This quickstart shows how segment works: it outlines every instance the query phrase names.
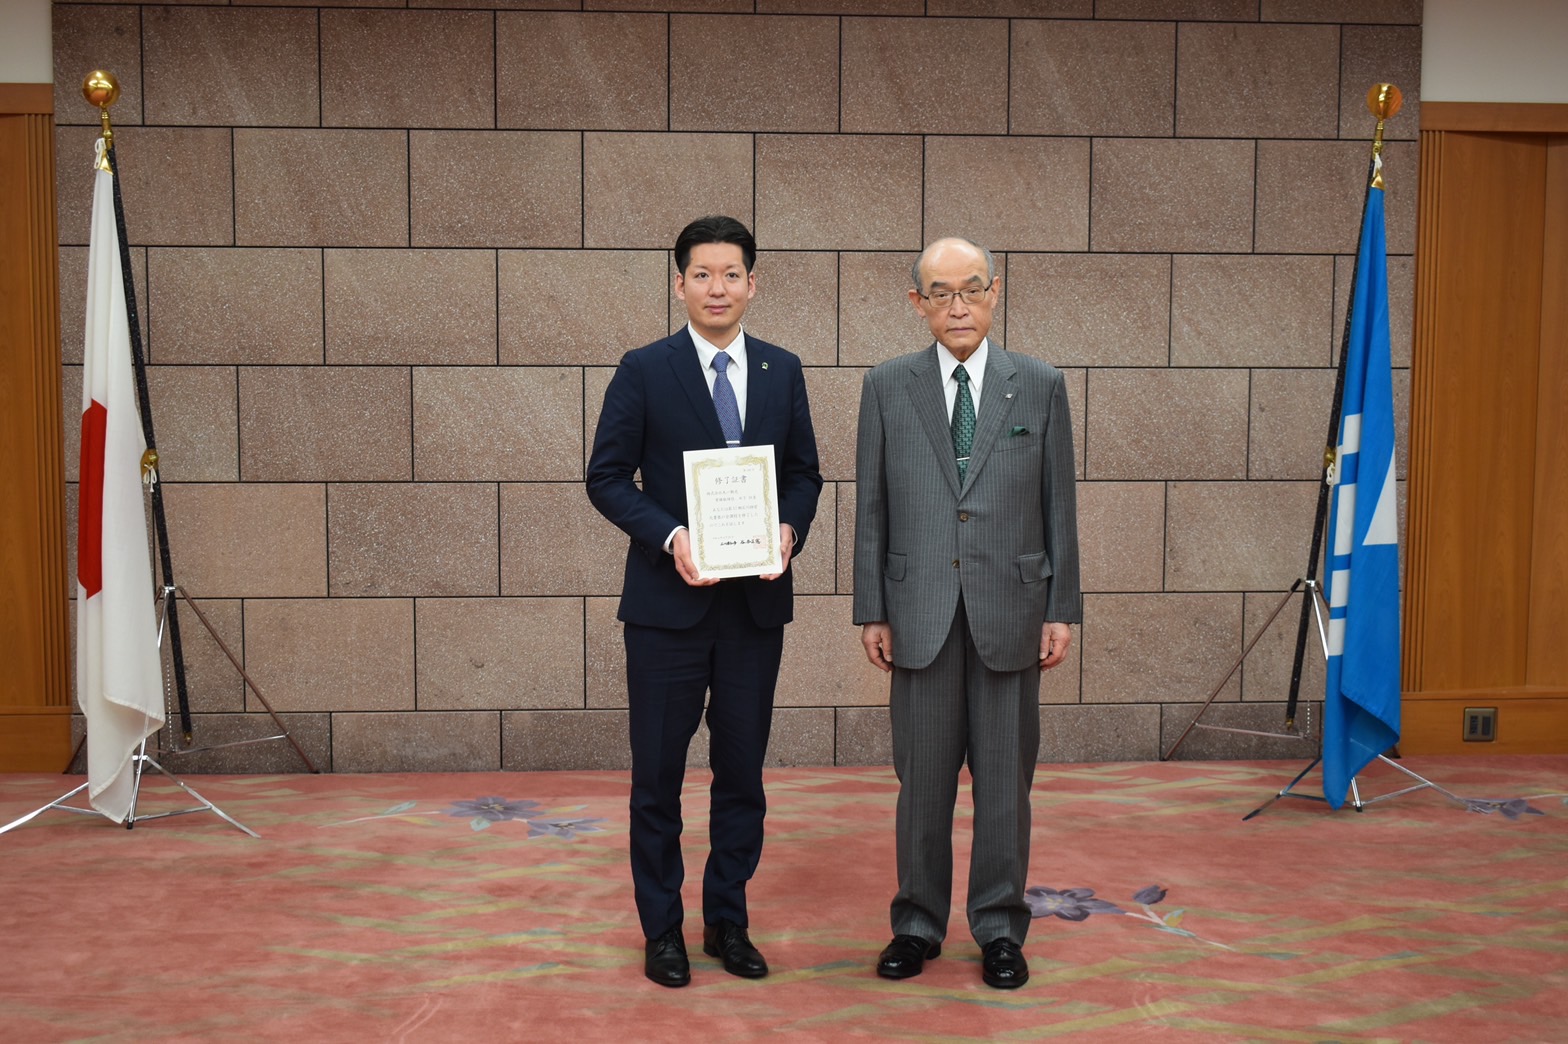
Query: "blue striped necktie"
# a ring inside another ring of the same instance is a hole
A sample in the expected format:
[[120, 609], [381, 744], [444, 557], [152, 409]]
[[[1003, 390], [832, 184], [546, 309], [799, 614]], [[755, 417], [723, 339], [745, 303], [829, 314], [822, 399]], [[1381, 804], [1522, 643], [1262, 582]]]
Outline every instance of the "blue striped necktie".
[[726, 371], [731, 360], [727, 353], [721, 350], [714, 357], [713, 364], [716, 371], [712, 395], [718, 418], [728, 446], [739, 446], [742, 434], [742, 426], [736, 396]]

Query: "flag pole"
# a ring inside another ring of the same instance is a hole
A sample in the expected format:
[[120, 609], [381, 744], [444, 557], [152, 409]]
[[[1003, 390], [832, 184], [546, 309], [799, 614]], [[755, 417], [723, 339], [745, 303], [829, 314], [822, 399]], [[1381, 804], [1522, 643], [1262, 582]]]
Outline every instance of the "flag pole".
[[[1346, 365], [1352, 329], [1353, 305], [1359, 273], [1353, 265], [1342, 335], [1323, 461], [1323, 477], [1320, 484], [1305, 580], [1307, 595], [1301, 609], [1285, 715], [1287, 729], [1294, 724], [1298, 703], [1309, 624], [1309, 601], [1315, 596], [1321, 598], [1318, 572], [1337, 457], [1337, 447], [1342, 416]], [[1377, 118], [1367, 178], [1363, 193], [1363, 215], [1372, 189], [1384, 189], [1381, 167], [1385, 123], [1402, 108], [1402, 93], [1394, 84], [1378, 83], [1368, 90], [1366, 101], [1369, 110]], [[1356, 255], [1361, 252], [1361, 231], [1358, 223]]]
[[[1295, 731], [1306, 646], [1311, 625], [1315, 619], [1325, 658], [1327, 654], [1326, 608], [1318, 575], [1337, 451], [1342, 411], [1347, 356], [1352, 326], [1352, 311], [1358, 274], [1353, 266], [1346, 314], [1342, 334], [1317, 503], [1305, 573], [1296, 580], [1230, 668], [1219, 681], [1188, 725], [1159, 759], [1169, 761], [1194, 729], [1294, 740], [1308, 739], [1311, 732], [1309, 700], [1307, 731]], [[1296, 591], [1305, 588], [1301, 605], [1285, 712], [1284, 732], [1277, 733], [1206, 724], [1200, 720], [1260, 638], [1274, 622]], [[1402, 92], [1393, 84], [1377, 83], [1367, 92], [1366, 101], [1369, 110], [1377, 119], [1363, 198], [1363, 217], [1372, 186], [1382, 189], [1380, 157], [1383, 149], [1385, 122], [1402, 108]], [[1276, 797], [1283, 796], [1320, 761], [1320, 755]], [[1359, 221], [1355, 256], [1361, 249]]]
[[[158, 595], [161, 603], [160, 635], [168, 629], [181, 732], [186, 748], [173, 747], [165, 753], [186, 754], [285, 738], [312, 773], [320, 773], [309, 756], [289, 732], [268, 701], [188, 593], [175, 582], [161, 484], [158, 478], [159, 455], [156, 446], [146, 369], [120, 181], [116, 176], [113, 181], [113, 197], [132, 353], [143, 433], [148, 447], [142, 462], [144, 482], [149, 489], [162, 584]], [[178, 600], [183, 599], [281, 731], [280, 735], [260, 737], [224, 744], [191, 748], [192, 723], [178, 607]], [[100, 108], [105, 143], [104, 160], [117, 169], [108, 109], [118, 97], [119, 87], [111, 73], [95, 70], [84, 79], [83, 92], [88, 102]]]
[[[1325, 661], [1329, 653], [1320, 604], [1324, 600], [1318, 573], [1328, 521], [1328, 510], [1336, 475], [1347, 365], [1350, 349], [1359, 264], [1353, 267], [1341, 340], [1315, 515], [1304, 581], [1306, 592], [1299, 619], [1286, 707], [1286, 728], [1293, 726], [1299, 701], [1308, 630], [1313, 614], [1317, 615]], [[1364, 189], [1361, 215], [1364, 219], [1372, 188], [1383, 189], [1381, 162], [1386, 121], [1402, 108], [1402, 92], [1392, 83], [1375, 83], [1365, 96], [1368, 109], [1377, 119]], [[1246, 822], [1284, 796], [1327, 802], [1325, 796], [1296, 793], [1293, 788], [1322, 760], [1321, 743], [1318, 754], [1299, 774], [1269, 800], [1243, 817]], [[1365, 808], [1354, 779], [1351, 783], [1352, 806], [1359, 812]], [[1355, 257], [1361, 253], [1364, 221], [1359, 221]]]
[[[236, 667], [240, 666], [186, 592], [173, 583], [145, 367], [109, 108], [121, 92], [114, 75], [95, 69], [82, 82], [83, 97], [99, 109], [102, 132], [95, 145], [93, 213], [84, 365], [83, 448], [79, 489], [77, 698], [87, 722], [83, 742], [88, 749], [88, 781], [0, 828], [1, 835], [52, 809], [107, 818], [131, 830], [137, 821], [209, 811], [252, 837], [259, 836], [170, 773], [147, 751], [147, 738], [173, 725], [168, 684], [159, 656], [165, 626], [169, 627], [171, 656], [178, 681], [181, 726], [187, 742], [192, 734], [174, 597], [182, 596]], [[198, 804], [138, 817], [137, 806], [143, 774], [151, 767]], [[154, 622], [149, 599], [144, 631], [136, 609], [157, 578], [148, 555], [144, 497], [150, 498], [162, 575], [162, 619]], [[244, 671], [239, 670], [275, 723], [287, 738], [312, 772], [318, 771]], [[85, 790], [94, 808], [69, 803]], [[113, 286], [115, 265], [121, 268], [119, 287]], [[122, 737], [130, 752], [118, 754]], [[105, 241], [112, 234], [116, 240], [113, 250]], [[134, 386], [136, 408], [128, 398]]]
[[[143, 771], [150, 764], [199, 803], [144, 819], [209, 810], [249, 835], [258, 836], [165, 771], [147, 752], [146, 739], [169, 726], [168, 692], [151, 598], [154, 577], [145, 519], [147, 491], [157, 488], [144, 375], [133, 349], [136, 319], [118, 192], [109, 107], [119, 98], [119, 85], [111, 74], [94, 70], [83, 83], [84, 96], [99, 108], [102, 130], [95, 151], [83, 367], [82, 448], [78, 492], [76, 697], [86, 721], [87, 781], [56, 800], [0, 828], [2, 834], [51, 809], [104, 817], [132, 829]], [[72, 806], [69, 799], [86, 789], [91, 807]]]
[[[166, 585], [173, 582], [172, 560], [168, 548], [167, 527], [158, 472], [159, 457], [154, 431], [132, 264], [119, 177], [112, 179], [114, 213], [140, 421], [146, 448], [141, 463], [143, 483], [151, 498], [151, 512], [155, 527], [160, 571]], [[83, 93], [88, 102], [99, 107], [104, 145], [98, 167], [114, 176], [118, 168], [109, 109], [119, 98], [119, 86], [112, 73], [94, 69], [84, 80]], [[189, 744], [192, 728], [188, 689], [179, 621], [174, 605], [170, 602], [165, 612], [170, 642], [181, 733]]]
[[[1400, 109], [1399, 89], [1379, 83], [1368, 92], [1367, 105], [1378, 119], [1362, 217], [1362, 231], [1372, 233], [1370, 245], [1358, 238], [1357, 257], [1333, 403], [1333, 415], [1309, 570], [1313, 586], [1327, 514], [1334, 514], [1328, 534], [1331, 546], [1330, 641], [1325, 643], [1328, 665], [1324, 734], [1317, 758], [1282, 790], [1242, 819], [1249, 820], [1284, 796], [1323, 801], [1337, 809], [1347, 795], [1358, 813], [1371, 804], [1429, 788], [1471, 812], [1491, 812], [1503, 804], [1495, 800], [1463, 798], [1386, 756], [1398, 743], [1399, 675], [1387, 676], [1384, 659], [1399, 652], [1381, 647], [1398, 641], [1397, 533], [1389, 344], [1381, 153], [1385, 120]], [[1373, 761], [1382, 761], [1416, 783], [1372, 798], [1361, 797], [1357, 774]], [[1323, 796], [1294, 793], [1294, 786], [1320, 763], [1324, 765]], [[1297, 697], [1306, 622], [1297, 643], [1291, 710]], [[1353, 402], [1347, 408], [1347, 359], [1357, 355]], [[1356, 282], [1366, 274], [1370, 289], [1361, 295]]]

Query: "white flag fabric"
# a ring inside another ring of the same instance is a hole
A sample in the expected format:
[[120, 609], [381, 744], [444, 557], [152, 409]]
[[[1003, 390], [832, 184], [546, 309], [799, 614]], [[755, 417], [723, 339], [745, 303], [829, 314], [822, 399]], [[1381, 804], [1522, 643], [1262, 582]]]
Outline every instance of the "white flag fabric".
[[146, 445], [139, 416], [113, 195], [113, 174], [101, 168], [96, 173], [90, 240], [83, 375], [81, 461], [78, 491], [77, 698], [86, 720], [89, 795], [92, 807], [118, 823], [130, 814], [134, 787], [132, 758], [141, 742], [162, 727], [160, 662], [141, 468]]

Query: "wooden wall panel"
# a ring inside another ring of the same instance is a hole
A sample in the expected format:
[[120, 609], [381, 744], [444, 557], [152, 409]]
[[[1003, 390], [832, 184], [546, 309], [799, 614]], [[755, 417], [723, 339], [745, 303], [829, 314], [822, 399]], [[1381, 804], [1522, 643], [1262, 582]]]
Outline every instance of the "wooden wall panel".
[[1417, 337], [1412, 368], [1428, 427], [1420, 461], [1411, 460], [1411, 482], [1422, 486], [1421, 510], [1424, 544], [1417, 556], [1427, 569], [1420, 593], [1425, 608], [1412, 639], [1421, 652], [1407, 687], [1451, 689], [1519, 685], [1525, 681], [1530, 591], [1543, 217], [1544, 148], [1526, 136], [1444, 133], [1441, 140], [1439, 202], [1420, 238], [1441, 264], [1421, 270], [1438, 308], [1422, 318], [1434, 324]]
[[1547, 145], [1545, 226], [1548, 231], [1544, 243], [1537, 442], [1541, 449], [1536, 462], [1529, 647], [1525, 682], [1532, 685], [1568, 684], [1568, 134], [1551, 137]]
[[1568, 103], [1480, 103], [1435, 101], [1423, 100], [1421, 110], [1421, 130], [1426, 131], [1471, 131], [1475, 132], [1561, 134], [1568, 125]]
[[[1402, 708], [1401, 752], [1409, 754], [1551, 754], [1563, 752], [1562, 698], [1547, 697], [1492, 700], [1471, 699], [1406, 701]], [[1490, 742], [1465, 742], [1462, 733], [1466, 707], [1493, 707], [1498, 711], [1496, 739]]]
[[0, 501], [0, 737], [0, 771], [61, 770], [69, 757], [69, 689], [62, 432], [52, 86], [0, 84], [0, 225], [0, 446], [4, 446], [3, 477], [6, 493]]
[[[1408, 753], [1568, 753], [1568, 469], [1563, 462], [1568, 449], [1568, 168], [1564, 148], [1568, 106], [1473, 106], [1450, 103], [1423, 107], [1413, 359], [1404, 646], [1404, 733], [1400, 747]], [[1492, 744], [1463, 742], [1464, 708], [1474, 706], [1498, 708], [1498, 740]]]

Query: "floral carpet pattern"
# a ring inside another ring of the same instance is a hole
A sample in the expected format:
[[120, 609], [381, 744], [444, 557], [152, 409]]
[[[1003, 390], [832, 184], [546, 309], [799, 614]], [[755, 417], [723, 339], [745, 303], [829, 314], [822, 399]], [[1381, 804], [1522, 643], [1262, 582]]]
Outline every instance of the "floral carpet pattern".
[[[203, 796], [262, 836], [256, 841], [206, 812], [123, 827], [52, 810], [1, 837], [0, 1039], [7, 1042], [336, 1041], [1012, 1041], [1556, 1042], [1568, 1036], [1568, 757], [1407, 759], [1407, 764], [1459, 792], [1498, 795], [1455, 803], [1429, 792], [1335, 813], [1321, 803], [1280, 801], [1246, 824], [1240, 818], [1274, 793], [1299, 767], [1277, 762], [1042, 765], [1037, 774], [1031, 878], [1030, 982], [1017, 992], [986, 989], [961, 911], [970, 823], [967, 788], [956, 825], [955, 914], [941, 955], [913, 980], [879, 980], [872, 967], [889, 934], [895, 780], [887, 767], [770, 769], [767, 849], [750, 890], [751, 935], [773, 967], [765, 980], [736, 980], [693, 945], [693, 984], [674, 991], [646, 982], [626, 860], [626, 774], [613, 772], [190, 777]], [[687, 942], [700, 938], [700, 880], [707, 836], [706, 773], [690, 773], [686, 790]], [[71, 789], [76, 777], [0, 776], [0, 823], [10, 822]], [[143, 787], [143, 814], [186, 802], [176, 788], [150, 779]]]
[[499, 797], [490, 796], [469, 800], [456, 800], [440, 811], [418, 810], [418, 801], [401, 802], [376, 815], [359, 817], [339, 823], [325, 823], [323, 827], [345, 825], [395, 817], [444, 816], [465, 819], [473, 831], [485, 830], [496, 823], [522, 820], [528, 827], [528, 837], [550, 836], [571, 839], [580, 834], [599, 832], [605, 820], [597, 817], [570, 817], [564, 813], [580, 810], [582, 806], [572, 809], [544, 810], [536, 800], [513, 801]]
[[[1176, 909], [1164, 914], [1158, 913], [1151, 908], [1166, 898], [1167, 890], [1157, 885], [1150, 885], [1138, 891], [1131, 899], [1141, 908], [1138, 912], [1127, 910], [1110, 901], [1096, 897], [1093, 888], [1071, 888], [1060, 891], [1042, 886], [1027, 887], [1025, 897], [1034, 918], [1050, 916], [1073, 922], [1085, 921], [1093, 913], [1129, 916], [1151, 924], [1160, 930], [1189, 939], [1201, 939], [1196, 933], [1180, 926], [1186, 910]], [[1214, 945], [1229, 949], [1225, 944], [1209, 941]]]

